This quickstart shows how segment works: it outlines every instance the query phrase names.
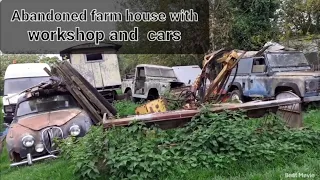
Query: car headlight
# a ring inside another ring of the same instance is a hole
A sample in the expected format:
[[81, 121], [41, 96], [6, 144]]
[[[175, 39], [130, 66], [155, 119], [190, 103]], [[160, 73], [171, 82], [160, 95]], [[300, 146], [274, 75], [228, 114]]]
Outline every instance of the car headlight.
[[27, 135], [22, 138], [22, 142], [25, 147], [32, 147], [34, 144], [34, 137], [31, 135]]
[[78, 136], [80, 134], [81, 130], [79, 126], [77, 125], [72, 125], [69, 130], [71, 136]]
[[43, 152], [44, 148], [44, 145], [42, 144], [37, 144], [35, 147], [35, 151], [38, 152], [38, 153]]
[[318, 89], [318, 82], [314, 80], [307, 80], [305, 83], [306, 91], [310, 92], [315, 91]]
[[4, 111], [7, 113], [12, 113], [13, 111], [13, 107], [11, 106], [4, 106]]

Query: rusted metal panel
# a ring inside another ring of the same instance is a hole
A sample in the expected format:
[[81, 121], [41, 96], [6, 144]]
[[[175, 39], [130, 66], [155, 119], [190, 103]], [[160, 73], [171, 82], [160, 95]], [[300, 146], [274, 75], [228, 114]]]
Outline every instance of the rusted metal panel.
[[47, 112], [30, 116], [24, 117], [20, 119], [19, 120], [18, 124], [19, 124], [30, 129], [37, 131], [46, 127], [51, 126], [60, 126], [66, 123], [71, 119], [78, 115], [81, 111], [81, 110], [77, 108], [78, 109], [71, 109], [55, 111]]
[[[148, 124], [153, 123], [159, 124], [158, 123], [169, 125], [173, 120], [175, 122], [181, 120], [185, 123], [191, 120], [191, 118], [200, 112], [199, 108], [198, 110], [186, 110], [170, 111], [161, 113], [157, 113], [142, 115], [138, 115], [130, 117], [118, 119], [110, 119], [108, 120], [104, 118], [103, 120], [103, 124], [106, 128], [114, 126], [125, 126], [129, 124], [134, 121], [141, 121]], [[227, 103], [222, 104], [218, 104], [211, 108], [210, 107], [210, 111], [215, 112], [220, 112], [226, 110], [246, 110], [250, 111], [260, 109], [276, 108], [280, 106], [284, 106], [298, 103], [302, 103], [300, 98], [289, 98], [285, 99], [266, 101], [254, 101], [246, 103], [237, 104]], [[181, 124], [181, 122], [177, 124]], [[169, 126], [173, 128], [175, 127]]]

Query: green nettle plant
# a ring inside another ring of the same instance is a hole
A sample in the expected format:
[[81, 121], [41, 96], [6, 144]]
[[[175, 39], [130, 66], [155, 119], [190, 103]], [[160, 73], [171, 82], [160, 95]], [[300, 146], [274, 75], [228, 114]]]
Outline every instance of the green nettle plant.
[[129, 127], [116, 127], [106, 130], [101, 127], [92, 127], [91, 131], [83, 138], [78, 140], [72, 139], [64, 140], [60, 145], [62, 151], [65, 158], [69, 159], [74, 164], [74, 174], [80, 179], [159, 179], [171, 174], [181, 174], [194, 168], [226, 168], [228, 164], [233, 162], [250, 161], [255, 162], [263, 160], [268, 161], [272, 161], [279, 157], [285, 158], [290, 156], [295, 153], [302, 152], [308, 149], [315, 149], [320, 147], [320, 132], [310, 129], [296, 130], [287, 128], [281, 119], [274, 115], [258, 119], [250, 119], [245, 116], [243, 112], [233, 112], [211, 113], [205, 109], [183, 128], [165, 131], [154, 127], [147, 128], [144, 124], [135, 122]]
[[136, 107], [138, 107], [140, 104], [135, 103], [131, 101], [123, 100], [119, 101], [117, 101], [113, 103], [113, 105], [117, 110], [118, 112], [117, 117], [120, 118], [130, 115], [135, 115], [135, 111]]

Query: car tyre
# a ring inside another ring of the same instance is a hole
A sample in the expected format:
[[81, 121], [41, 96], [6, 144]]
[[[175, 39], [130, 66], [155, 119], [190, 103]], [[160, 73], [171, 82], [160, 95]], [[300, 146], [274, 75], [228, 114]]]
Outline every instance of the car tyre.
[[243, 98], [242, 93], [238, 90], [233, 90], [230, 94], [230, 100], [234, 102], [235, 101], [239, 101], [237, 102], [243, 103]]
[[126, 97], [124, 98], [128, 101], [133, 101], [132, 93], [131, 89], [126, 92]]

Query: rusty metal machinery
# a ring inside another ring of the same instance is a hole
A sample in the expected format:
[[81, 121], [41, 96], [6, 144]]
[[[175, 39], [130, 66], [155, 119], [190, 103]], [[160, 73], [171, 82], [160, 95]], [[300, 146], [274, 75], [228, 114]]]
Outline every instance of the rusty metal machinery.
[[[223, 91], [233, 69], [238, 63], [241, 58], [245, 55], [246, 51], [236, 50], [229, 50], [221, 49], [214, 52], [204, 57], [202, 73], [198, 77], [193, 85], [192, 84], [191, 92], [194, 93], [198, 92], [198, 94], [200, 97], [200, 102], [203, 103], [209, 101], [212, 95], [216, 96], [218, 97], [213, 97], [217, 102], [221, 98], [221, 94], [225, 94]], [[190, 96], [189, 103], [185, 105], [186, 110], [187, 109], [194, 106], [195, 99], [193, 99]], [[211, 82], [208, 88], [206, 86], [207, 78]]]
[[[198, 92], [200, 99], [201, 103], [207, 102], [211, 99], [215, 99], [215, 103], [219, 103], [224, 100], [228, 97], [224, 95], [226, 95], [228, 91], [225, 87], [229, 79], [231, 72], [235, 67], [235, 73], [231, 83], [231, 85], [236, 76], [237, 72], [238, 62], [243, 58], [260, 56], [272, 45], [266, 45], [260, 51], [256, 51], [232, 50], [221, 49], [205, 56], [203, 63], [203, 68], [201, 73], [196, 80], [191, 89], [191, 92], [194, 93]], [[192, 107], [195, 100], [190, 97], [189, 102], [191, 105], [187, 104], [186, 107]], [[206, 87], [207, 83], [206, 84], [207, 79], [211, 82], [208, 88]]]
[[[179, 96], [179, 100], [183, 101], [185, 102], [184, 109], [198, 109], [199, 104], [207, 102], [213, 99], [212, 103], [218, 103], [225, 102], [228, 97], [226, 96], [229, 90], [225, 87], [228, 81], [232, 71], [235, 67], [235, 73], [231, 83], [231, 85], [236, 76], [237, 72], [237, 66], [240, 59], [250, 57], [260, 56], [270, 45], [263, 47], [260, 51], [256, 51], [232, 50], [221, 49], [205, 56], [203, 63], [203, 67], [201, 73], [197, 78], [189, 90], [183, 92], [184, 94]], [[207, 88], [207, 80], [210, 80], [210, 84]]]
[[143, 105], [136, 108], [135, 110], [135, 114], [140, 115], [152, 113], [159, 112], [166, 112], [167, 110], [166, 103], [165, 99], [160, 98], [155, 100], [154, 100], [147, 103]]

